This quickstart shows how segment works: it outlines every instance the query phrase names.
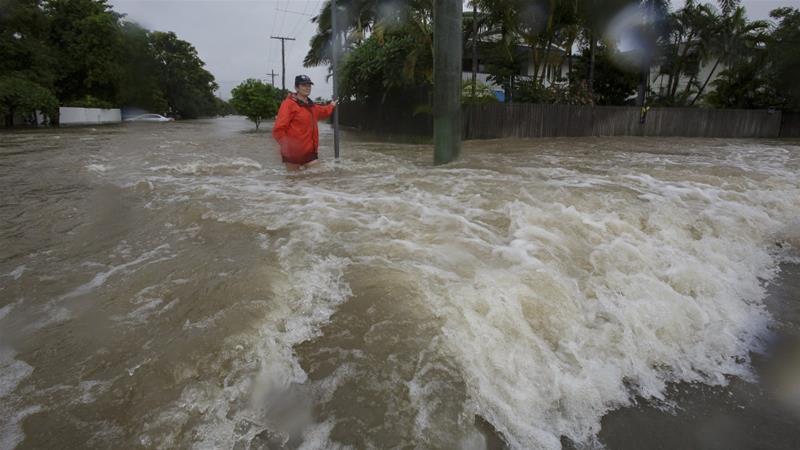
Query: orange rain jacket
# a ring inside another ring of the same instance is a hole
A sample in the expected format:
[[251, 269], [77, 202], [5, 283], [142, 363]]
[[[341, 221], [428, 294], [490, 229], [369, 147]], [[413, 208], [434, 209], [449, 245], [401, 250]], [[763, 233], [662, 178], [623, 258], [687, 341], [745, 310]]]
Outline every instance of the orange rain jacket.
[[272, 133], [274, 138], [279, 144], [283, 161], [298, 164], [305, 164], [316, 159], [319, 142], [319, 137], [317, 121], [323, 120], [331, 115], [334, 109], [334, 104], [319, 105], [310, 100], [303, 102], [292, 92], [281, 104]]

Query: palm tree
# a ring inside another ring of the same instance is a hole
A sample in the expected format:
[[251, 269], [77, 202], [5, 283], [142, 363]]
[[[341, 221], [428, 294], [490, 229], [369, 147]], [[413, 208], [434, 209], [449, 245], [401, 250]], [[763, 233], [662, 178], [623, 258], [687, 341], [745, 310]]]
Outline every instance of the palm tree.
[[[337, 17], [339, 26], [345, 35], [345, 42], [351, 45], [362, 41], [378, 19], [378, 13], [380, 0], [336, 0], [340, 13]], [[332, 27], [331, 12], [331, 0], [326, 0], [323, 4], [319, 14], [311, 19], [312, 23], [316, 23], [318, 27], [317, 33], [311, 38], [309, 51], [304, 60], [304, 66], [309, 67], [330, 64], [331, 60]]]
[[714, 65], [689, 105], [692, 106], [700, 99], [709, 83], [713, 78], [720, 64], [727, 66], [732, 66], [736, 60], [749, 53], [749, 50], [755, 47], [756, 43], [762, 39], [769, 26], [768, 22], [764, 21], [747, 22], [744, 7], [736, 6], [732, 11], [728, 10], [729, 6], [722, 3], [732, 3], [720, 1], [723, 13], [717, 26], [709, 30], [707, 38], [708, 45], [704, 48], [704, 60], [709, 61], [714, 58]]
[[[700, 55], [704, 53], [705, 39], [709, 31], [715, 28], [718, 20], [715, 12], [709, 4], [698, 4], [693, 0], [688, 0], [683, 8], [672, 13], [667, 17], [666, 32], [660, 36], [661, 47], [667, 49], [667, 53], [661, 65], [661, 76], [667, 75], [666, 91], [661, 98], [668, 104], [682, 103], [682, 99], [688, 99], [692, 89], [697, 84], [696, 79], [699, 73]], [[679, 99], [678, 90], [680, 83], [684, 76], [689, 77], [686, 87]]]

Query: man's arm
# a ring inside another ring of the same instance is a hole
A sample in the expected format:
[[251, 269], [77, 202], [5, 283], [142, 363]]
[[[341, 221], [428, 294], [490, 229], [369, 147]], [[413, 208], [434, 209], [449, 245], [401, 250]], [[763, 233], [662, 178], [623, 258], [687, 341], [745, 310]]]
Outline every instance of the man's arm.
[[323, 120], [331, 116], [336, 106], [336, 102], [335, 100], [330, 103], [326, 105], [316, 105], [314, 106], [317, 111], [317, 120]]
[[281, 104], [272, 132], [273, 138], [280, 143], [285, 137], [292, 118], [293, 112], [289, 103], [285, 101]]

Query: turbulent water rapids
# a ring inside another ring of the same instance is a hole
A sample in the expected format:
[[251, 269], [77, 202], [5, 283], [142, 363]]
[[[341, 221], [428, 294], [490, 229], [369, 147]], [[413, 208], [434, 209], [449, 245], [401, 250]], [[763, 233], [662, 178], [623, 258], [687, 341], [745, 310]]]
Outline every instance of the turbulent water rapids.
[[340, 163], [332, 163], [331, 130], [323, 125], [321, 167], [287, 176], [269, 135], [238, 117], [203, 121], [1, 133], [0, 145], [0, 448], [484, 448], [499, 437], [511, 448], [560, 448], [564, 442], [595, 445], [602, 416], [639, 398], [663, 403], [670, 382], [726, 383], [730, 376], [751, 378], [750, 354], [760, 346], [772, 319], [764, 304], [765, 290], [783, 263], [800, 257], [800, 145], [786, 141], [605, 138], [467, 141], [460, 161], [434, 168], [430, 146], [381, 142], [345, 133]]

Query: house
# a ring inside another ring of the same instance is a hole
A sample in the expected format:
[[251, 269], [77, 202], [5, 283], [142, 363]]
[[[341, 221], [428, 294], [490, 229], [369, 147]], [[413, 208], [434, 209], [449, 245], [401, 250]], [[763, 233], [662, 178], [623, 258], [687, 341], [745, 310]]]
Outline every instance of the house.
[[[533, 79], [535, 75], [540, 78], [544, 69], [543, 85], [547, 87], [567, 77], [569, 66], [569, 62], [565, 50], [553, 45], [547, 55], [547, 64], [543, 67], [534, 60], [534, 52], [530, 46], [518, 44], [513, 47], [514, 55], [513, 59], [517, 65], [517, 69], [514, 75], [514, 82]], [[505, 100], [505, 93], [503, 87], [490, 77], [487, 68], [493, 58], [490, 56], [495, 49], [491, 42], [478, 42], [478, 49], [477, 80], [487, 85], [501, 102]], [[465, 46], [462, 61], [462, 79], [466, 81], [472, 81], [472, 48]], [[542, 49], [538, 49], [539, 57], [544, 58], [546, 53]]]
[[[727, 68], [723, 63], [716, 64], [714, 60], [709, 61], [698, 57], [694, 58], [689, 57], [689, 63], [696, 65], [697, 75], [692, 78], [683, 73], [679, 79], [676, 92], [678, 95], [683, 92], [692, 80], [697, 84], [692, 90], [693, 95], [697, 91], [698, 85], [702, 86], [708, 79], [708, 84], [703, 92], [707, 93], [712, 90], [712, 82]], [[553, 46], [548, 55], [547, 64], [544, 69], [543, 87], [548, 87], [560, 81], [565, 82], [569, 71], [569, 59], [564, 49]], [[478, 49], [477, 81], [486, 84], [500, 101], [505, 101], [505, 93], [503, 87], [495, 80], [490, 79], [487, 66], [492, 59], [492, 52], [496, 50], [491, 42], [479, 42]], [[518, 69], [515, 75], [515, 81], [520, 80], [532, 79], [537, 68], [539, 77], [542, 73], [541, 65], [535, 63], [533, 57], [534, 53], [529, 46], [517, 44], [514, 48], [514, 56], [513, 60], [517, 63]], [[668, 96], [669, 90], [669, 75], [667, 67], [668, 60], [663, 54], [654, 60], [650, 68], [649, 85], [651, 91], [660, 97]], [[469, 82], [472, 78], [472, 50], [471, 46], [465, 46], [462, 61], [462, 79]], [[628, 60], [631, 68], [635, 66], [634, 61], [638, 59], [634, 51], [623, 51], [621, 55], [620, 61]], [[544, 51], [539, 49], [538, 54], [543, 57]], [[682, 53], [683, 43], [678, 51]], [[577, 59], [577, 54], [572, 56]]]

